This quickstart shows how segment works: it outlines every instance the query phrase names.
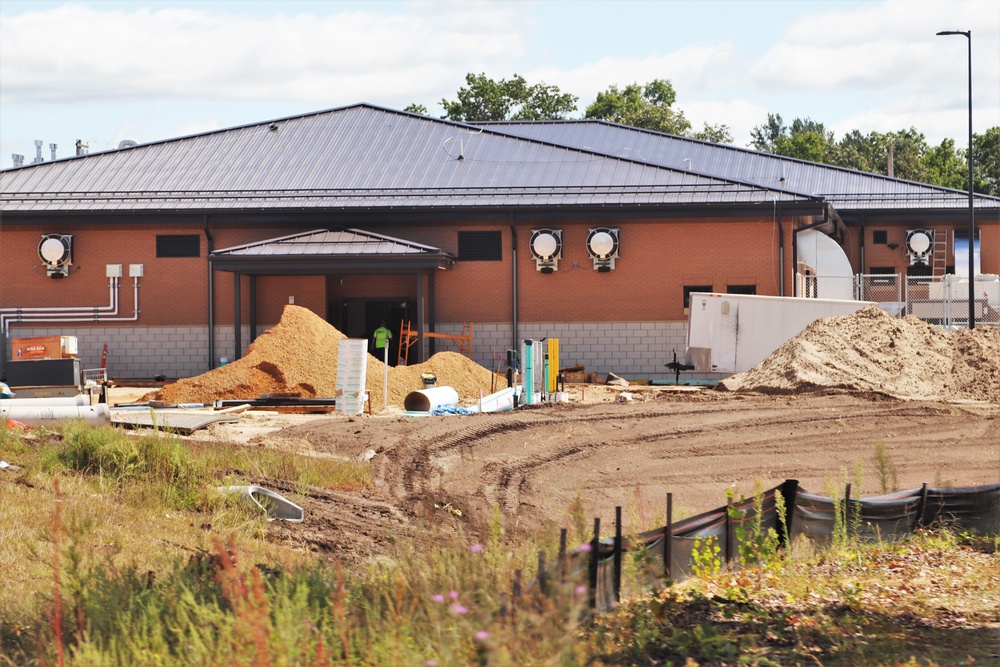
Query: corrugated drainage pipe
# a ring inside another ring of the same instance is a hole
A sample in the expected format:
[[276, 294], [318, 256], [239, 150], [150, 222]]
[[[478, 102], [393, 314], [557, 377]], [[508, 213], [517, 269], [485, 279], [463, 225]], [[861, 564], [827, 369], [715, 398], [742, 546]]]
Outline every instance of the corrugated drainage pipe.
[[420, 390], [409, 393], [404, 400], [404, 410], [412, 412], [431, 412], [436, 408], [442, 406], [457, 406], [459, 398], [456, 390], [450, 387], [434, 387], [428, 389]]
[[12, 420], [30, 426], [54, 426], [68, 421], [82, 420], [93, 426], [110, 425], [110, 409], [105, 403], [91, 406], [54, 406], [0, 407], [0, 421]]

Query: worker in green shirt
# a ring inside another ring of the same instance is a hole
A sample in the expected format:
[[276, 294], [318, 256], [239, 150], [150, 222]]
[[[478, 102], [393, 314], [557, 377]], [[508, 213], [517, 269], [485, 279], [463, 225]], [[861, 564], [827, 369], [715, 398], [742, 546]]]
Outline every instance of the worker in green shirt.
[[386, 326], [386, 321], [381, 319], [380, 326], [373, 332], [373, 342], [376, 355], [380, 356], [385, 353], [382, 351], [388, 346], [388, 342], [392, 337], [392, 333]]

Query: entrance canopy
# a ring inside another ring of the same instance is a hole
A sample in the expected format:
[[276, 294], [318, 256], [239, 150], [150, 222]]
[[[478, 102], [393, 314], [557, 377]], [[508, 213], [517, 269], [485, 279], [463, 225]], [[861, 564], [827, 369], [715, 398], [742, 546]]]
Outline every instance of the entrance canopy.
[[[242, 357], [241, 273], [250, 276], [250, 339], [255, 339], [257, 328], [256, 305], [256, 276], [326, 275], [349, 272], [362, 273], [414, 274], [416, 278], [418, 349], [423, 351], [424, 341], [421, 332], [434, 324], [433, 297], [429, 299], [429, 322], [425, 322], [425, 275], [429, 283], [427, 289], [433, 295], [435, 270], [451, 268], [456, 258], [441, 249], [358, 229], [341, 228], [328, 230], [323, 229], [217, 250], [209, 255], [211, 269], [235, 273], [234, 288], [234, 358]], [[209, 291], [210, 311], [210, 332], [214, 331], [213, 294], [210, 281]], [[214, 359], [214, 335], [210, 333], [209, 346], [210, 358]]]
[[448, 268], [455, 262], [455, 257], [441, 249], [358, 229], [341, 228], [329, 230], [317, 230], [213, 251], [209, 258], [214, 269], [231, 272], [259, 275], [311, 275], [349, 272], [376, 273], [406, 273]]

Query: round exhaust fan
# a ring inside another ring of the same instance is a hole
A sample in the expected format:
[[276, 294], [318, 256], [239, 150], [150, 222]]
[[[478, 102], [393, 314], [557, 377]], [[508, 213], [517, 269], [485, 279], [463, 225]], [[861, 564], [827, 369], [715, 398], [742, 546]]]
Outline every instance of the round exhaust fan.
[[42, 236], [38, 249], [39, 257], [46, 267], [49, 276], [58, 277], [68, 275], [68, 268], [72, 261], [72, 235], [49, 234]]
[[906, 250], [910, 257], [912, 262], [920, 262], [925, 260], [929, 255], [932, 249], [934, 236], [933, 230], [915, 229], [913, 230], [908, 230], [906, 238]]
[[593, 259], [598, 260], [607, 260], [618, 257], [619, 242], [618, 229], [606, 228], [596, 228], [590, 230], [587, 240], [587, 249]]
[[529, 245], [531, 253], [535, 260], [537, 270], [543, 273], [551, 273], [558, 269], [558, 262], [561, 258], [562, 246], [561, 230], [547, 229], [535, 229], [532, 233]]

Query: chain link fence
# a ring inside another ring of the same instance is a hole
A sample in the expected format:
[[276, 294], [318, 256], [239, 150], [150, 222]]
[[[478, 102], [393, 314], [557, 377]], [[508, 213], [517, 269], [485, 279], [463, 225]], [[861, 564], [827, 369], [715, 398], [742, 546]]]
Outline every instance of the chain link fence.
[[[798, 286], [797, 295], [808, 298], [851, 299], [874, 302], [894, 316], [912, 315], [931, 324], [952, 327], [967, 327], [969, 323], [969, 282], [966, 277], [954, 275], [934, 276], [911, 276], [878, 273], [874, 274], [859, 274], [853, 277], [797, 275]], [[993, 275], [978, 275], [973, 284], [973, 312], [977, 324], [1000, 326], [1000, 277]]]

